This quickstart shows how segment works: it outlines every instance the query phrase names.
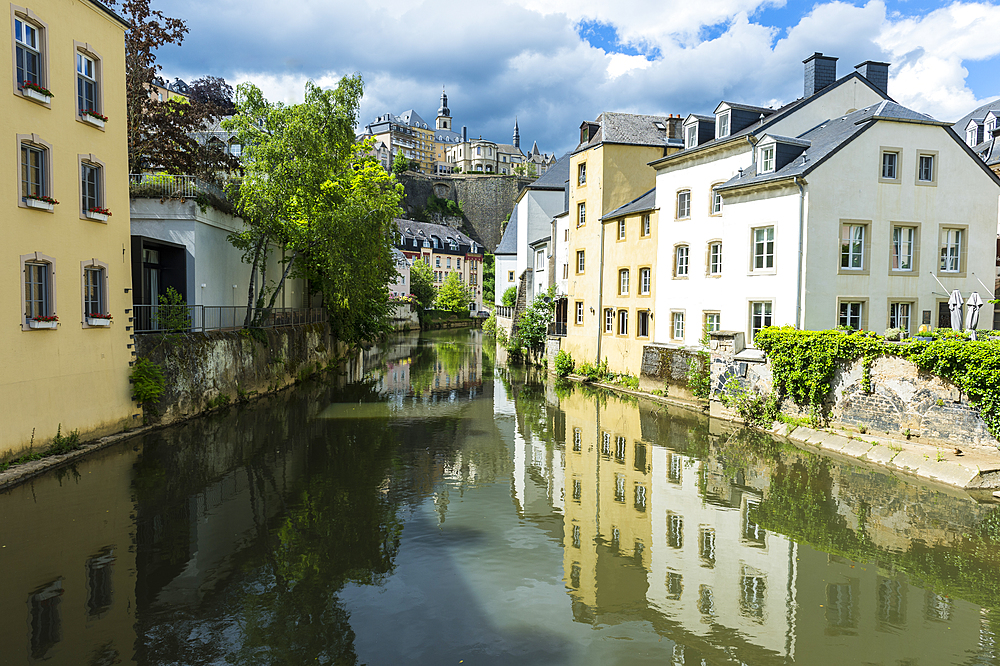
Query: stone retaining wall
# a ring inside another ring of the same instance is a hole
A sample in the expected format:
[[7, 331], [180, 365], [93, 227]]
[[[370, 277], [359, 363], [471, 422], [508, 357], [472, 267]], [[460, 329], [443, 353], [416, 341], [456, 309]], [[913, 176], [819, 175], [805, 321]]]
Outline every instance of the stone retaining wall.
[[664, 391], [669, 397], [687, 401], [697, 400], [688, 387], [688, 377], [693, 362], [698, 370], [704, 366], [704, 360], [696, 351], [654, 343], [644, 345], [641, 369], [639, 377], [640, 390], [648, 392], [655, 390]]

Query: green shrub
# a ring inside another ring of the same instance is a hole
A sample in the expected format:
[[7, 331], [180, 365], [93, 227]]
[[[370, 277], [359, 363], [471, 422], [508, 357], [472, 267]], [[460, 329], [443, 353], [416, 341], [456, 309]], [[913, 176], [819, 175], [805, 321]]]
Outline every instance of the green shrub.
[[710, 394], [710, 362], [708, 359], [708, 354], [704, 352], [698, 352], [700, 359], [690, 359], [686, 377], [689, 389], [695, 397], [702, 399], [707, 399]]
[[188, 330], [191, 325], [191, 315], [190, 310], [181, 294], [174, 287], [169, 287], [166, 293], [159, 296], [159, 306], [156, 310], [157, 324], [157, 329], [173, 332], [180, 332]]
[[747, 426], [758, 429], [770, 427], [777, 418], [780, 411], [780, 400], [775, 393], [762, 394], [755, 390], [745, 388], [740, 382], [733, 378], [728, 381], [724, 391], [719, 394], [723, 404], [735, 411]]
[[491, 312], [490, 316], [485, 320], [483, 324], [482, 329], [485, 334], [492, 335], [496, 335], [497, 331], [496, 324], [496, 316], [495, 312]]
[[570, 353], [560, 349], [555, 358], [554, 368], [558, 376], [565, 377], [573, 372], [575, 364]]
[[510, 286], [504, 293], [502, 297], [502, 304], [507, 307], [512, 307], [516, 304], [517, 294], [517, 290], [516, 286]]
[[132, 399], [145, 408], [151, 408], [160, 398], [164, 390], [165, 382], [163, 371], [160, 366], [146, 358], [140, 358], [135, 362], [130, 376], [132, 384]]

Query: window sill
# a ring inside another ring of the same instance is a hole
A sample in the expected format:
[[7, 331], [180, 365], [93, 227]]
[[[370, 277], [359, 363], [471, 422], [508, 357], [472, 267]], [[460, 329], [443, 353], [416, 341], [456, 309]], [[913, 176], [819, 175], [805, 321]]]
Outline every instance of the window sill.
[[96, 318], [86, 317], [86, 323], [88, 327], [110, 327], [112, 323], [111, 319], [100, 318]]
[[54, 204], [45, 201], [28, 198], [23, 200], [26, 207], [49, 212], [54, 212]]
[[31, 329], [56, 329], [58, 325], [58, 321], [42, 321], [28, 320], [28, 327]]
[[29, 88], [21, 88], [21, 95], [25, 98], [50, 108], [51, 97]]
[[105, 126], [105, 121], [90, 115], [84, 114], [80, 114], [79, 118], [83, 123], [88, 124], [96, 128], [104, 130]]
[[85, 211], [85, 217], [90, 220], [98, 221], [103, 222], [107, 222], [108, 218], [107, 214]]
[[838, 271], [838, 275], [847, 276], [868, 276], [871, 272], [867, 269], [849, 269], [841, 267]]

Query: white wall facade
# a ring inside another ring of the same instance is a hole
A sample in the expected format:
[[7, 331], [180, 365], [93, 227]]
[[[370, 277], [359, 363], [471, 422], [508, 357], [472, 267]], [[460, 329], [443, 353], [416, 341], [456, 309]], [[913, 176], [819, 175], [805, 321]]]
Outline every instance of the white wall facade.
[[517, 259], [516, 255], [503, 255], [499, 254], [495, 256], [495, 305], [502, 305], [503, 294], [511, 287], [517, 287], [518, 283], [519, 275], [517, 271]]
[[561, 215], [553, 219], [552, 227], [553, 233], [552, 242], [555, 254], [554, 268], [555, 272], [555, 283], [558, 297], [568, 295], [569, 255], [569, 215]]

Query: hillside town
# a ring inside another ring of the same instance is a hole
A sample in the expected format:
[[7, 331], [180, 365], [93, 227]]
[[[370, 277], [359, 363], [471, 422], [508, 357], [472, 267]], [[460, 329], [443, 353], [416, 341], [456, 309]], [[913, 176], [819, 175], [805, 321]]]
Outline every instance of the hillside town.
[[[0, 445], [0, 567], [11, 574], [0, 590], [0, 664], [611, 663], [641, 661], [676, 664], [1000, 664], [1000, 100], [966, 94], [961, 113], [937, 119], [912, 91], [913, 54], [857, 39], [869, 59], [850, 67], [820, 38], [789, 61], [787, 40], [767, 47], [777, 63], [747, 88], [672, 75], [669, 95], [635, 94], [643, 72], [670, 58], [616, 8], [605, 19], [516, 5], [489, 8], [489, 20], [531, 15], [530, 47], [500, 65], [479, 54], [434, 65], [444, 84], [406, 84], [345, 57], [308, 76], [299, 44], [259, 44], [276, 69], [231, 66], [231, 27], [153, 0], [39, 0], [29, 7], [11, 5], [9, 96], [0, 105], [9, 137], [8, 266], [2, 284], [9, 313], [0, 399], [7, 407]], [[593, 97], [572, 98], [567, 122], [554, 73], [530, 79], [570, 43], [608, 60]], [[778, 19], [762, 11], [699, 26], [728, 32]], [[350, 51], [343, 35], [309, 48]], [[824, 5], [794, 19], [805, 25], [832, 9]], [[325, 9], [290, 3], [315, 23]], [[693, 31], [706, 49], [723, 40]], [[518, 95], [493, 87], [517, 79]]]

